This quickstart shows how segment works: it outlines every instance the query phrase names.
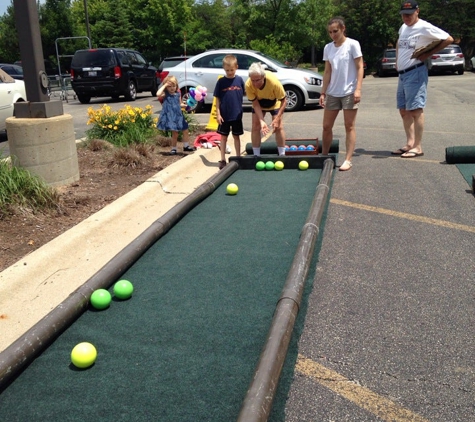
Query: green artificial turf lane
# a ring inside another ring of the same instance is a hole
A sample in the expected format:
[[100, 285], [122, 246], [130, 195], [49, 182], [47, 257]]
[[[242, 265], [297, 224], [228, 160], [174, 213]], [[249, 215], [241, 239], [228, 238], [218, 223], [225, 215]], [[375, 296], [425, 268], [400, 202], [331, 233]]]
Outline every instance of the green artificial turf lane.
[[[135, 288], [133, 297], [126, 301], [113, 301], [109, 309], [102, 311], [88, 310], [69, 328], [0, 395], [0, 420], [19, 421], [29, 420], [174, 421], [235, 421], [252, 377], [272, 319], [274, 309], [281, 292], [299, 240], [300, 231], [306, 219], [321, 172], [317, 170], [300, 171], [296, 170], [261, 172], [250, 170], [236, 172], [208, 198], [190, 212], [161, 239], [150, 248], [123, 277], [131, 281]], [[84, 341], [92, 342], [99, 352], [96, 364], [87, 370], [77, 370], [70, 363], [70, 353], [75, 344]], [[286, 393], [292, 374], [292, 368], [284, 368], [285, 385], [279, 391], [272, 420], [282, 420]], [[240, 191], [236, 196], [226, 195], [226, 184], [237, 183]], [[289, 362], [295, 361], [297, 336], [293, 338]], [[308, 279], [312, 280], [315, 266], [313, 261]]]

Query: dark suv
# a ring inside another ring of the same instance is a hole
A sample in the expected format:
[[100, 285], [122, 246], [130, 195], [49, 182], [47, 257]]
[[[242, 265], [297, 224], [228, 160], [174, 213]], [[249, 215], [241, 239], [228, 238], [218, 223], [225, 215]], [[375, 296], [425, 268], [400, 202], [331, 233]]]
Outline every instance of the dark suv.
[[135, 101], [137, 93], [150, 91], [152, 96], [156, 95], [159, 83], [158, 70], [149, 63], [145, 59], [138, 51], [118, 48], [97, 48], [99, 49], [80, 50], [76, 51], [71, 62], [71, 81], [72, 87], [81, 103], [86, 104], [90, 102], [91, 97], [109, 96], [115, 99], [124, 94], [126, 101]]

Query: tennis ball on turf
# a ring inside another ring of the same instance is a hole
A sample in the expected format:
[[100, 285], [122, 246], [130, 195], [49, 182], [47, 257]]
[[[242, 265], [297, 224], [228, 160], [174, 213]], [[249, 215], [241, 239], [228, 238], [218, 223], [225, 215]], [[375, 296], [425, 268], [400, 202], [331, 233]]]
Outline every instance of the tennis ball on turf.
[[307, 170], [309, 166], [308, 162], [304, 160], [303, 160], [299, 162], [299, 169], [302, 170]]
[[261, 171], [265, 169], [265, 163], [262, 161], [258, 161], [256, 164], [256, 170]]
[[134, 288], [131, 282], [127, 280], [118, 280], [114, 285], [113, 290], [115, 297], [122, 300], [129, 299], [132, 295]]
[[228, 195], [236, 195], [238, 192], [238, 186], [236, 184], [232, 183], [229, 183], [226, 189]]
[[281, 161], [276, 161], [274, 165], [275, 170], [280, 171], [284, 169], [284, 163]]
[[111, 295], [109, 291], [105, 289], [96, 289], [92, 294], [90, 298], [90, 302], [92, 306], [96, 309], [101, 310], [105, 309], [110, 306], [111, 299]]
[[266, 171], [267, 170], [274, 170], [274, 162], [270, 161], [267, 161], [265, 164]]
[[71, 362], [77, 367], [82, 369], [87, 368], [94, 364], [97, 357], [97, 351], [95, 347], [90, 343], [86, 342], [83, 342], [76, 345], [73, 349], [71, 353]]

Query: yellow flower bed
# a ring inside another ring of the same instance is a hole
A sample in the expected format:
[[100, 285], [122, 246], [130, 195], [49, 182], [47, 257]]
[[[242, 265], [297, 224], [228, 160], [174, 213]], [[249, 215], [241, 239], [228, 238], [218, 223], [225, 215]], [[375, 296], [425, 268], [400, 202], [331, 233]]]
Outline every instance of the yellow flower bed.
[[153, 116], [152, 106], [148, 105], [143, 108], [126, 105], [121, 109], [113, 111], [109, 105], [105, 104], [102, 107], [96, 110], [91, 107], [88, 108], [88, 120], [87, 124], [93, 126], [86, 133], [88, 139], [103, 139], [118, 145], [123, 146], [132, 143], [141, 143], [145, 142], [157, 132], [156, 126], [159, 118]]

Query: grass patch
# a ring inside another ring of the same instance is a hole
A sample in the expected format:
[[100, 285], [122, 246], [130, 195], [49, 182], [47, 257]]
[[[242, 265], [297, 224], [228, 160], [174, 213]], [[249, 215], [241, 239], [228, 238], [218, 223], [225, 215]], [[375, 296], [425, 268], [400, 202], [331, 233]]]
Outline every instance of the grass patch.
[[4, 159], [0, 159], [0, 218], [4, 218], [6, 215], [18, 212], [29, 213], [34, 213], [40, 211], [59, 209], [59, 196], [56, 190], [48, 185], [43, 180], [24, 169], [13, 165], [10, 160]]

